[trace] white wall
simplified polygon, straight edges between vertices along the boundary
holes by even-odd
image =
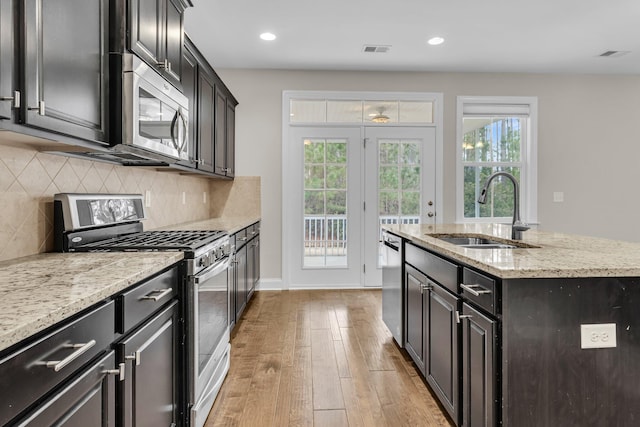
[[[453,222],[455,218],[455,145],[456,95],[537,96],[539,100],[538,199],[541,229],[603,237],[640,242],[640,220],[636,220],[640,207],[640,190],[635,188],[640,182],[640,137],[636,123],[640,123],[640,76],[547,75],[539,74],[427,73],[351,72],[254,70],[223,69],[217,71],[239,101],[236,118],[237,175],[259,175],[262,179],[262,277],[266,279],[281,279],[281,134],[282,90],[406,91],[439,92],[444,93],[444,222]],[[564,191],[565,203],[553,203],[553,191]]]

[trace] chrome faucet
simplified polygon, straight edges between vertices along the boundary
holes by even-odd
[[[477,202],[481,204],[485,204],[487,195],[488,188],[493,179],[497,177],[502,176],[509,178],[512,182],[514,187],[514,208],[512,224],[512,231],[511,238],[514,240],[522,240],[522,232],[528,230],[529,226],[521,222],[519,205],[520,201],[519,192],[519,184],[515,177],[511,174],[506,172],[495,172],[489,177],[482,190]]]

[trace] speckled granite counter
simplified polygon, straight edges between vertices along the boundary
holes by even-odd
[[[524,232],[522,242],[539,247],[535,248],[500,249],[474,249],[457,246],[428,235],[459,233],[472,236],[479,234],[492,236],[502,239],[510,239],[511,227],[503,224],[444,224],[440,225],[390,225],[384,227],[421,246],[457,260],[504,279],[517,278],[558,278],[581,277],[640,277],[640,244],[584,236],[545,232],[531,230]]]
[[[132,253],[50,253],[21,258],[0,263],[0,351],[130,286],[179,261],[183,258],[182,252],[140,252]]]
[[[229,217],[215,218],[199,221],[174,225],[161,228],[164,230],[222,230],[227,231],[230,235],[260,220],[260,217],[249,216],[251,217]]]

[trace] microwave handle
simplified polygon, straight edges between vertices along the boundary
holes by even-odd
[[[187,134],[187,124],[181,108],[178,108],[172,120],[171,125],[171,139],[175,149],[180,153],[182,153],[186,144],[188,135]],[[178,122],[180,119],[180,124],[184,129],[182,140],[178,143],[175,132]]]

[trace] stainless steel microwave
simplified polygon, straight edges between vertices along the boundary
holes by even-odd
[[[169,162],[174,162],[180,160],[189,160],[190,154],[188,140],[188,125],[189,121],[188,98],[144,62],[134,55],[126,54],[124,58],[122,77],[122,144],[147,151],[158,155],[160,160],[167,157]]]

